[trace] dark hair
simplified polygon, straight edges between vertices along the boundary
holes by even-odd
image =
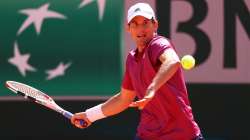
[[[156,21],[157,20],[152,17],[151,20],[152,23],[155,23]]]

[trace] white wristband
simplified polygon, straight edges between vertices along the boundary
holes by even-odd
[[[102,104],[100,104],[98,105],[88,109],[85,111],[88,119],[89,119],[90,122],[94,122],[95,121],[106,117],[103,113],[101,108],[102,106]]]

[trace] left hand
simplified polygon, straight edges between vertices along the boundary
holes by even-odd
[[[147,102],[151,101],[155,94],[155,90],[154,89],[149,87],[148,90],[147,90],[145,95],[144,98],[135,102],[133,102],[128,106],[131,107],[139,107],[137,108],[141,110],[149,103]]]

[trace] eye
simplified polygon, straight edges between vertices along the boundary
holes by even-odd
[[[133,22],[131,23],[130,24],[131,29],[132,28],[136,28],[137,27],[137,23]]]
[[[148,25],[149,23],[149,21],[148,20],[144,20],[143,25]]]

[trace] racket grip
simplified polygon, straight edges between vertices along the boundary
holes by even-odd
[[[73,115],[71,112],[65,111],[63,114],[66,118],[71,119],[71,118]],[[83,120],[78,120],[80,121],[80,125],[84,127],[87,127],[87,122],[86,122]]]
[[[71,119],[71,118],[73,115],[71,112],[65,111],[64,110],[63,114],[66,118]]]

